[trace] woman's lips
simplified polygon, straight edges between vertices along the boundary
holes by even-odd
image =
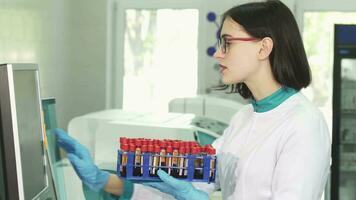
[[[220,64],[220,73],[222,73],[228,68],[226,66]]]

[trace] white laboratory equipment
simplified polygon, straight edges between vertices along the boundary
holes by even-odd
[[[226,99],[212,96],[204,95],[200,95],[195,97],[190,97],[178,98],[174,99],[169,102],[169,112],[186,113],[191,113],[197,116],[203,117],[207,119],[210,119],[228,124],[229,124],[231,117],[246,104],[229,99]]]

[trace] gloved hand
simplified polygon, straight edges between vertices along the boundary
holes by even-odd
[[[105,171],[101,170],[95,165],[87,148],[82,145],[74,139],[67,134],[66,132],[61,129],[55,129],[54,132],[57,138],[57,142],[61,148],[62,148],[67,152],[67,156],[71,163],[74,169],[79,177],[83,182],[86,185],[91,189],[95,191],[99,191],[104,187],[107,182],[109,178],[109,173]]]
[[[209,198],[208,194],[206,192],[196,189],[191,183],[179,180],[172,177],[162,170],[158,170],[157,174],[158,174],[159,178],[164,182],[156,182],[144,183],[144,185],[150,186],[159,190],[162,192],[169,194],[175,197],[176,199],[181,200],[208,200]]]

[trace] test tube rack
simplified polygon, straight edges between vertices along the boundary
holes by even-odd
[[[184,155],[174,156],[177,158],[183,158],[184,160],[188,160],[186,167],[160,166],[154,166],[150,165],[150,157],[152,160],[153,153],[144,153],[137,155],[133,152],[123,152],[122,150],[118,150],[117,167],[117,175],[122,178],[127,180],[136,181],[161,181],[157,175],[152,175],[152,171],[159,168],[163,170],[168,171],[168,169],[187,170],[186,176],[182,177],[174,177],[178,179],[191,182],[205,182],[210,183],[215,182],[216,171],[217,161],[215,155]],[[135,156],[143,156],[143,164],[139,165],[134,165]],[[124,153],[127,158],[127,164],[121,166],[121,160]],[[199,159],[203,164],[201,168],[195,166],[195,162]],[[133,173],[135,168],[142,169],[142,173],[138,175]],[[202,176],[196,176],[195,173],[198,169]],[[173,158],[173,155],[165,155],[164,158]],[[215,166],[211,166],[212,160],[214,160],[213,165]],[[122,167],[125,169],[122,173]],[[154,156],[160,156],[159,154]]]

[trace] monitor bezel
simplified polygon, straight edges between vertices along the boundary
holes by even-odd
[[[5,185],[6,194],[9,199],[25,199],[23,184],[23,176],[22,165],[19,136],[17,120],[16,99],[15,94],[14,79],[13,72],[20,70],[30,70],[35,72],[37,98],[39,105],[39,110],[37,111],[40,116],[40,127],[42,143],[44,164],[46,176],[45,181],[46,186],[34,197],[31,199],[36,199],[49,189],[49,183],[48,172],[46,165],[50,163],[46,158],[47,151],[45,150],[44,135],[45,134],[43,125],[44,123],[41,108],[42,109],[39,82],[39,74],[37,64],[0,64],[0,70],[5,70],[7,80],[4,81],[5,89],[8,88],[6,95],[10,98],[5,102],[0,102],[2,108],[0,112],[5,118],[2,117],[5,127],[2,127],[4,131],[2,135],[3,145],[4,148],[3,153],[5,157],[4,167]],[[14,176],[10,178],[6,175],[11,172]],[[5,141],[13,141],[11,142],[3,142]]]

